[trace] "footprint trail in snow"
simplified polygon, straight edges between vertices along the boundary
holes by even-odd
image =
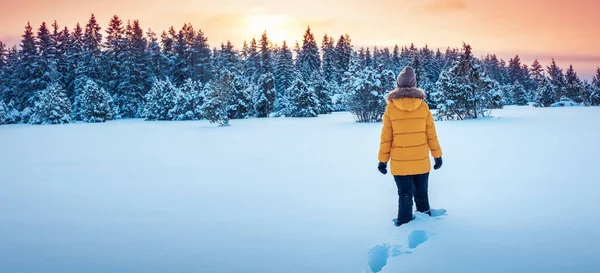
[[[400,245],[385,243],[376,245],[369,250],[368,255],[368,263],[372,273],[376,273],[381,271],[387,264],[388,258],[406,254],[409,254],[420,245],[428,241],[431,237],[435,235],[432,231],[418,229],[410,232],[407,239],[406,243]],[[444,209],[431,210],[431,218],[437,218],[446,214],[446,210]],[[429,216],[418,215],[415,220],[418,221]]]

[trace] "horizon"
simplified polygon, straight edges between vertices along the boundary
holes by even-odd
[[[43,21],[50,25],[55,19],[61,27],[67,26],[71,31],[78,22],[84,27],[93,12],[101,27],[103,37],[110,18],[117,14],[125,23],[129,20],[139,20],[144,31],[151,29],[159,35],[171,26],[178,30],[186,23],[191,23],[196,30],[201,29],[205,34],[212,49],[229,39],[239,51],[244,40],[258,39],[263,31],[267,31],[270,40],[280,45],[284,39],[292,48],[296,41],[301,41],[308,25],[320,44],[325,33],[337,40],[341,34],[350,34],[354,48],[407,46],[412,43],[420,49],[427,44],[431,49],[461,48],[463,42],[470,44],[477,58],[491,53],[506,61],[517,55],[529,66],[537,58],[545,69],[553,57],[564,71],[571,64],[582,79],[591,79],[600,63],[600,54],[596,49],[600,42],[600,36],[592,35],[600,30],[600,18],[594,15],[600,4],[592,0],[578,0],[567,3],[559,0],[544,1],[540,0],[523,1],[509,0],[500,3],[479,3],[474,0],[437,0],[397,2],[378,0],[368,5],[361,3],[345,3],[340,0],[325,1],[331,5],[344,4],[344,8],[333,14],[324,3],[321,8],[312,8],[304,4],[314,0],[307,0],[302,3],[281,3],[271,0],[266,0],[249,3],[239,0],[190,2],[186,1],[171,2],[158,0],[151,4],[138,0],[121,3],[115,0],[95,1],[80,1],[62,0],[52,3],[27,0],[20,3],[7,3],[7,10],[12,10],[11,15],[0,17],[0,40],[9,46],[19,46],[25,25],[30,22],[35,33]],[[399,25],[405,22],[415,22],[404,27],[382,27],[383,24]],[[559,20],[546,20],[554,16],[561,16]],[[509,12],[514,16],[505,16]],[[68,12],[61,11],[68,7]]]

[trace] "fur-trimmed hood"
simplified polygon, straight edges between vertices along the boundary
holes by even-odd
[[[400,88],[397,88],[389,93],[387,97],[388,103],[393,103],[394,106],[402,110],[409,111],[413,111],[420,107],[424,101],[426,97],[425,93],[422,89],[414,87],[404,87]]]
[[[389,93],[387,97],[388,102],[390,102],[395,99],[408,98],[426,99],[426,97],[425,93],[422,89],[414,87],[404,87],[402,88],[397,88]]]

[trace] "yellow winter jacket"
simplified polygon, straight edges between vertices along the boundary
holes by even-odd
[[[407,88],[397,88],[388,95],[388,103],[383,118],[383,125],[381,133],[381,139],[378,157],[380,162],[387,162],[391,160],[391,174],[395,176],[423,174],[430,172],[431,168],[430,151],[433,158],[438,158],[442,156],[442,151],[438,140],[433,117],[425,100],[425,93],[420,89],[412,87]]]

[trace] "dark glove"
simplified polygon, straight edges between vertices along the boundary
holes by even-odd
[[[383,162],[380,162],[378,166],[378,170],[383,174],[387,174],[387,163]]]
[[[441,157],[433,159],[435,160],[434,170],[437,170],[441,168],[443,163],[442,158]]]

